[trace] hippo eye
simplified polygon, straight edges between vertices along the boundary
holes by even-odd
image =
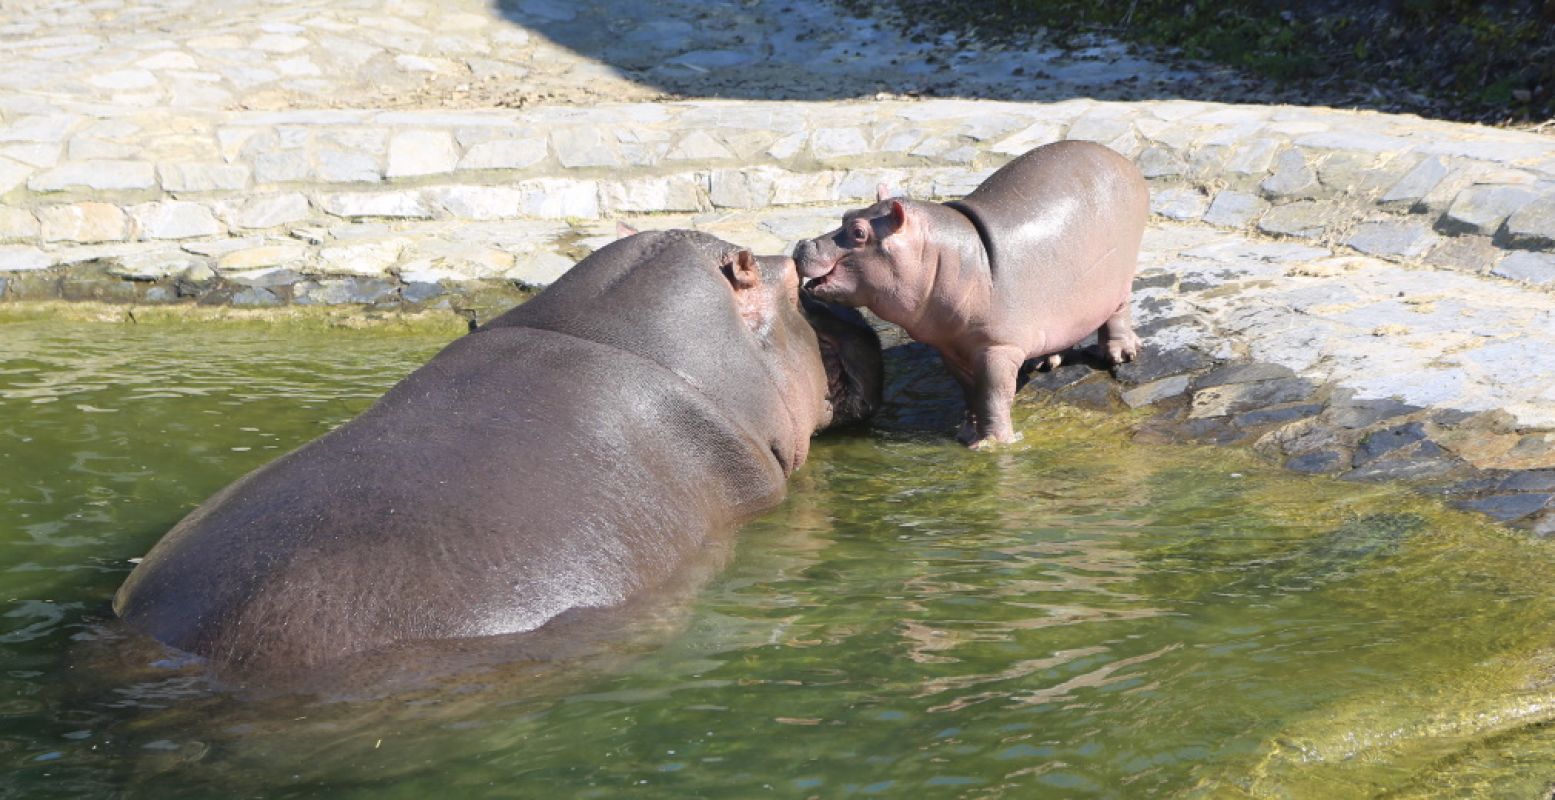
[[[852,241],[855,245],[862,245],[867,243],[872,232],[869,224],[862,220],[856,220],[850,227],[849,233]]]

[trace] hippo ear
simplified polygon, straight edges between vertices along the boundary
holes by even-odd
[[[890,205],[889,211],[882,219],[886,227],[885,235],[891,235],[900,231],[907,224],[907,215],[904,204],[899,200],[893,200]]]
[[[623,239],[636,234],[640,232],[639,231],[623,222],[617,221],[616,226],[616,239]]]
[[[892,192],[889,186],[886,183],[882,182],[877,184],[877,202],[883,201],[892,197]]]
[[[760,282],[759,266],[756,258],[749,249],[740,249],[727,255],[721,266],[721,270],[736,292],[754,287]]]

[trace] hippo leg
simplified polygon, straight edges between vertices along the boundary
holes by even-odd
[[[956,369],[948,360],[944,360],[946,368],[960,388],[964,403],[963,422],[956,436],[956,440],[963,445],[972,445],[978,438],[978,421],[975,385],[972,375]]]
[[[1011,413],[1019,370],[1027,355],[1019,348],[1008,346],[992,346],[979,354],[976,371],[973,406],[977,419],[977,440],[970,444],[975,448],[1017,441],[1021,438],[1013,429]]]
[[[1140,340],[1133,330],[1130,303],[1126,298],[1118,309],[1108,318],[1098,330],[1098,341],[1100,348],[1111,364],[1115,365],[1134,360],[1138,355],[1140,347]]]

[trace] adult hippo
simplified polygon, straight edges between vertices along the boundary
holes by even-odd
[[[433,644],[459,648],[480,637],[563,642],[581,620],[585,629],[674,590],[705,551],[717,549],[735,525],[779,503],[788,476],[804,462],[813,432],[868,416],[880,401],[880,343],[862,320],[801,299],[792,260],[763,257],[703,233],[672,231],[631,235],[594,253],[538,296],[451,344],[359,416],[332,432],[236,481],[194,510],[163,537],[118,590],[113,608],[129,625],[175,648],[203,657],[218,675],[248,683]]]

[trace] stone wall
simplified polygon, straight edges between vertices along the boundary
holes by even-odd
[[[1306,241],[1424,267],[1480,273],[1555,288],[1555,138],[1375,113],[1177,101],[1122,103],[1076,100],[1047,105],[939,100],[816,103],[702,102],[540,108],[523,111],[143,111],[83,104],[9,109],[0,125],[0,301],[55,298],[164,303],[428,305],[496,285],[544,286],[609,233],[604,221],[670,213],[705,221],[724,211],[855,203],[872,197],[879,181],[924,198],[959,197],[1006,160],[1040,144],[1066,138],[1098,141],[1136,160],[1153,185],[1153,209],[1160,217]],[[746,242],[760,250],[777,251],[805,232],[794,228]]]

